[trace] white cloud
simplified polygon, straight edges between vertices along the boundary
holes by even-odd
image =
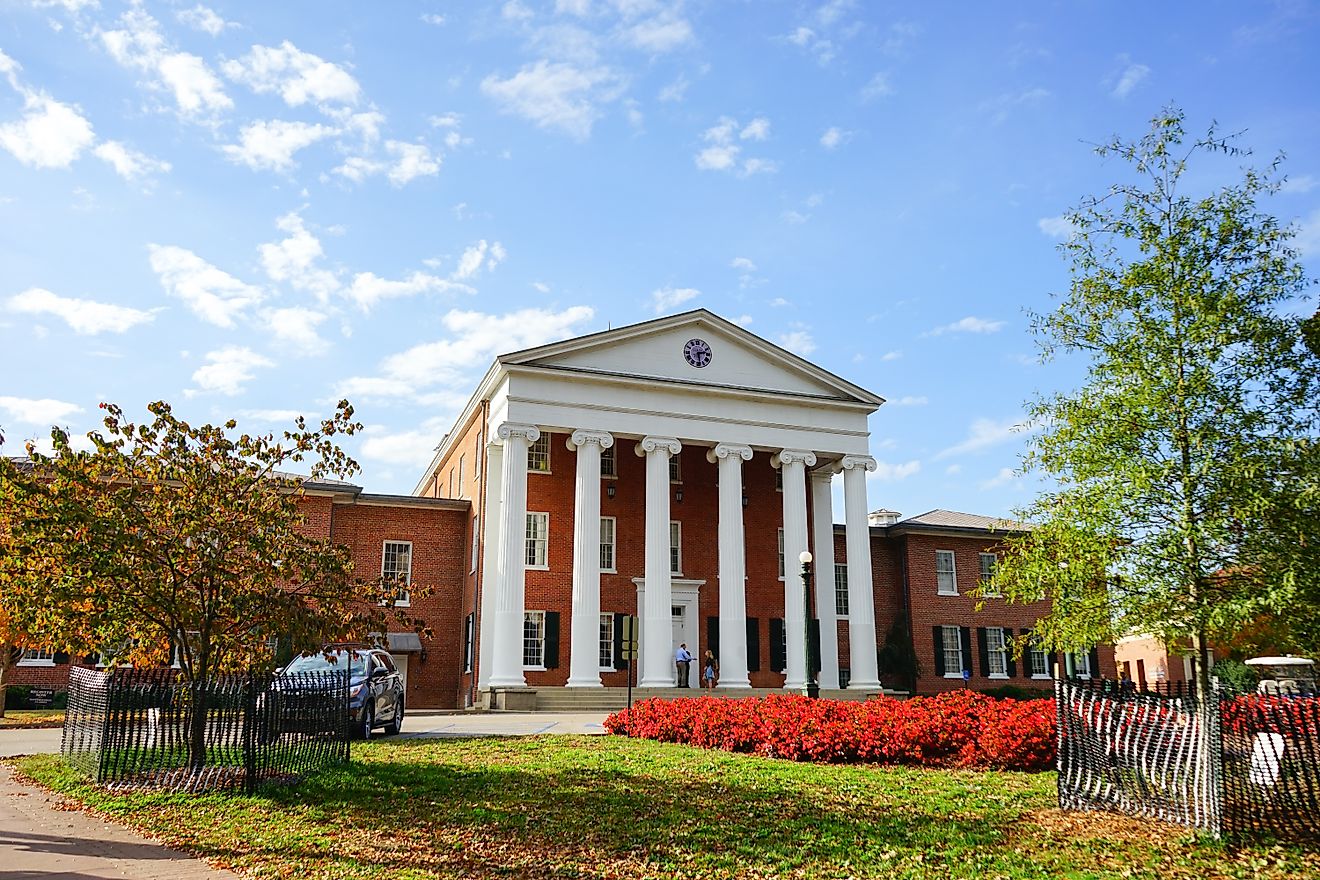
[[[1280,192],[1290,194],[1303,194],[1311,191],[1320,185],[1320,180],[1314,176],[1310,175],[1301,175],[1287,178],[1280,188]]]
[[[1131,63],[1124,68],[1111,92],[1112,96],[1121,99],[1125,98],[1150,74],[1150,68],[1143,64]]]
[[[798,211],[794,209],[786,209],[780,213],[781,219],[788,223],[795,225],[799,225],[804,223],[810,219],[810,215]]]
[[[267,423],[293,422],[298,416],[304,414],[298,410],[286,409],[239,409],[236,414],[241,418]]]
[[[451,277],[457,281],[466,280],[475,276],[482,269],[483,264],[488,271],[493,269],[508,256],[501,243],[497,241],[490,245],[483,239],[465,249],[459,260],[458,265]]]
[[[301,307],[265,310],[262,314],[262,326],[274,335],[277,341],[290,346],[298,353],[308,355],[320,354],[328,350],[328,344],[317,332],[317,327],[328,318],[324,313]]]
[[[787,299],[783,297],[776,297],[767,302],[771,307],[778,308],[786,307],[793,304]]]
[[[134,180],[156,174],[170,172],[172,165],[168,162],[159,160],[131,148],[118,141],[105,141],[94,148],[93,153],[99,158],[111,165],[120,176],[127,180]]]
[[[731,267],[745,272],[755,272],[757,268],[756,264],[748,258],[744,257],[735,257],[730,264]]]
[[[904,463],[894,464],[883,461],[877,461],[877,470],[868,474],[868,479],[880,482],[893,482],[900,481],[914,475],[920,471],[921,465],[920,460],[910,460]]]
[[[698,152],[694,158],[695,163],[700,170],[726,170],[734,166],[740,147],[733,145],[718,145],[704,148]]]
[[[844,131],[837,127],[830,127],[821,136],[819,142],[822,147],[828,150],[833,150],[847,141],[851,138],[851,132]]]
[[[652,17],[624,29],[621,35],[626,44],[638,49],[655,54],[660,54],[672,51],[692,42],[694,38],[691,24],[679,14],[676,8],[671,7]]]
[[[67,168],[96,140],[92,126],[76,106],[62,103],[43,93],[30,92],[19,87],[10,70],[6,70],[11,76],[11,81],[24,96],[24,114],[18,119],[0,126],[0,146],[12,154],[20,163],[36,168]]]
[[[1316,210],[1298,224],[1292,244],[1303,257],[1310,257],[1320,254],[1320,210]]]
[[[481,91],[500,105],[503,111],[521,116],[542,128],[561,131],[578,140],[586,140],[590,135],[593,124],[600,116],[599,104],[614,100],[621,92],[621,80],[604,67],[580,67],[564,62],[551,62],[543,59],[523,67],[509,79],[502,79],[492,74],[481,82]]]
[[[816,350],[817,346],[808,329],[801,325],[794,325],[795,329],[778,336],[777,341],[780,346],[800,356],[806,357]]]
[[[438,440],[449,425],[441,420],[431,420],[419,430],[400,431],[377,425],[370,426],[364,429],[360,452],[363,458],[386,463],[421,469],[429,463],[434,454]]]
[[[1004,123],[1018,107],[1036,106],[1052,95],[1049,91],[1040,87],[1036,87],[1017,93],[1004,93],[981,102],[978,107],[979,111],[988,115],[992,124],[998,125]]]
[[[123,333],[135,326],[153,321],[153,312],[76,298],[63,297],[43,288],[31,288],[11,297],[8,301],[8,309],[16,313],[34,315],[48,314],[60,318],[78,335],[96,335],[103,332],[114,333]]]
[[[418,177],[437,175],[441,165],[441,157],[433,155],[428,147],[422,144],[391,140],[386,142],[386,151],[397,160],[389,169],[387,176],[391,184],[400,188]]]
[[[998,321],[980,318],[973,316],[968,316],[949,324],[934,328],[922,335],[929,336],[937,336],[949,333],[966,333],[987,334],[997,332],[1007,325],[1005,321]]]
[[[0,396],[0,410],[5,411],[12,422],[42,426],[50,426],[64,422],[71,416],[84,411],[78,404],[48,398],[32,399],[7,396]]]
[[[1012,418],[1002,421],[981,418],[974,421],[970,427],[968,436],[962,442],[941,451],[934,458],[938,460],[958,455],[980,451],[1013,440],[1024,427],[1018,418]]]
[[[531,281],[531,286],[539,292],[543,294],[550,293],[551,288],[549,284],[539,281]]]
[[[343,164],[334,168],[333,172],[355,183],[360,183],[370,177],[384,172],[388,167],[386,163],[361,156],[351,156],[346,159]]]
[[[31,0],[33,6],[38,9],[44,9],[56,7],[61,7],[71,14],[75,14],[79,12],[84,8],[91,8],[99,6],[99,0]]]
[[[881,361],[886,362],[894,361],[902,358],[903,354],[902,350],[891,350],[882,355]]]
[[[922,406],[927,405],[929,399],[925,396],[905,396],[888,402],[893,406]]]
[[[379,277],[371,272],[357,273],[345,294],[364,311],[368,311],[382,300],[412,296],[428,292],[453,292],[476,293],[471,287],[417,270],[404,279],[394,280]]]
[[[872,77],[862,89],[860,95],[863,102],[868,102],[894,94],[895,90],[887,73],[879,72]]]
[[[958,475],[962,470],[962,465],[956,463],[950,465],[945,468],[945,474],[951,476]]]
[[[1077,227],[1064,215],[1040,218],[1037,222],[1039,230],[1044,234],[1052,238],[1065,239],[1072,238],[1077,232]]]
[[[288,171],[295,165],[293,158],[295,153],[323,139],[336,134],[336,129],[319,124],[312,124],[300,121],[270,120],[250,123],[240,130],[240,144],[222,145],[222,150],[229,159],[237,164],[243,164],[254,170]]]
[[[674,103],[681,102],[684,98],[687,90],[691,84],[685,76],[680,75],[678,78],[661,89],[657,95],[657,100],[663,103]]]
[[[248,308],[261,302],[264,296],[261,289],[245,283],[203,260],[191,251],[179,247],[150,244],[148,248],[151,267],[158,276],[166,292],[183,300],[195,314],[203,320],[220,327],[232,328],[237,318],[243,317]]]
[[[1000,487],[1011,483],[1015,478],[1015,471],[1011,468],[1006,467],[1000,469],[995,476],[980,483],[978,487],[982,490],[988,490]]]
[[[580,17],[584,17],[589,14],[591,7],[591,0],[556,0],[555,5],[555,12],[558,14],[570,14]]]
[[[153,77],[148,85],[170,91],[181,113],[188,115],[215,113],[232,108],[234,102],[225,94],[221,82],[199,56],[170,49],[157,21],[139,7],[133,7],[121,16],[119,29],[98,32],[103,44],[115,60],[123,66],[137,69]]]
[[[501,17],[506,20],[511,21],[525,21],[535,16],[532,10],[518,0],[509,0],[501,7]]]
[[[191,375],[198,388],[185,390],[185,395],[190,397],[199,393],[216,392],[229,396],[235,396],[242,392],[244,384],[252,380],[256,369],[274,367],[274,362],[246,347],[228,346],[208,353],[205,356],[206,363]]]
[[[264,271],[272,280],[289,283],[294,289],[313,293],[323,303],[341,286],[335,273],[315,265],[324,255],[320,241],[307,230],[301,217],[294,211],[279,218],[276,223],[279,229],[288,233],[288,237],[278,242],[262,244],[258,249]]]
[[[746,140],[764,141],[769,137],[770,129],[770,121],[764,117],[757,117],[743,127],[739,134],[739,139]]]
[[[181,10],[176,13],[176,17],[181,23],[214,36],[219,36],[225,29],[239,27],[236,23],[227,21],[213,10],[200,4],[190,9]]]
[[[427,13],[420,16],[420,20],[425,23],[437,26],[443,26],[446,20],[443,15],[431,13]]]
[[[778,169],[778,165],[775,161],[761,158],[749,158],[744,161],[739,175],[746,177],[762,173],[775,173]]]
[[[221,68],[230,79],[247,85],[256,93],[278,92],[289,107],[300,106],[308,102],[350,104],[357,104],[361,89],[355,78],[344,69],[313,54],[302,51],[286,39],[279,47],[255,45],[243,59],[225,61]]]
[[[653,291],[651,295],[655,313],[659,316],[701,295],[700,291],[693,288],[679,288],[667,287]]]
[[[452,310],[441,319],[447,334],[445,338],[415,346],[386,358],[381,365],[383,375],[375,377],[352,377],[340,383],[335,391],[337,395],[374,397],[414,397],[425,389],[440,386],[465,385],[474,374],[485,369],[496,355],[558,341],[583,332],[581,325],[594,317],[594,310],[587,306],[573,306],[558,312],[533,308],[497,315],[468,311]]]

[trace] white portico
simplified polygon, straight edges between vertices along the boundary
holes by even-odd
[[[672,688],[675,678],[673,647],[680,631],[698,656],[696,609],[699,596],[718,599],[719,689],[749,689],[748,635],[747,560],[745,469],[753,461],[782,473],[782,491],[755,502],[782,505],[783,558],[793,560],[810,547],[820,563],[813,609],[821,622],[821,675],[837,677],[840,664],[835,624],[832,479],[842,472],[845,501],[850,689],[879,690],[865,477],[876,465],[869,456],[868,417],[883,400],[703,309],[501,356],[489,371],[468,409],[483,409],[485,458],[476,683],[481,690],[524,686],[524,613],[529,561],[535,561],[528,530],[528,452],[544,433],[559,438],[555,454],[573,457],[572,514],[557,512],[551,529],[572,530],[567,687],[601,688],[601,457],[633,452],[644,461],[643,505],[644,553],[629,575],[638,587],[635,613],[642,627],[639,688]],[[719,482],[711,505],[699,511],[701,530],[717,542],[717,570],[675,573],[671,530],[674,517],[670,458],[694,451],[715,466]],[[782,582],[786,664],[784,688],[799,689],[805,684],[803,584],[790,562]],[[436,464],[448,454],[443,443]]]

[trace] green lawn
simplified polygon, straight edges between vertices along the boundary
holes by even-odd
[[[1262,846],[1230,850],[1165,826],[1098,814],[1061,814],[1054,810],[1054,775],[816,766],[609,737],[538,738],[358,743],[350,768],[312,775],[296,789],[271,788],[253,797],[231,795],[109,794],[89,786],[53,756],[20,759],[16,765],[34,779],[153,836],[255,876],[330,878],[516,877],[703,878],[707,877],[1116,878],[1320,878],[1320,853]]]

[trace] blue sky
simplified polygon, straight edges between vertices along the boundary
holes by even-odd
[[[1037,364],[1025,310],[1046,308],[1067,282],[1058,216],[1123,171],[1092,156],[1089,146],[1116,133],[1137,137],[1163,104],[1180,103],[1194,131],[1214,120],[1244,135],[1261,163],[1282,150],[1291,182],[1267,207],[1296,226],[1311,270],[1320,256],[1320,9],[1306,2],[1111,5],[1106,3],[899,4],[633,0],[481,3],[123,3],[112,0],[0,0],[0,422],[14,447],[55,421],[82,433],[97,424],[97,402],[111,399],[134,411],[161,397],[194,421],[236,417],[248,429],[274,429],[350,396],[368,430],[351,444],[370,491],[407,492],[494,354],[702,305],[889,399],[873,419],[871,503],[912,515],[937,506],[996,515],[1027,501],[1036,484],[1012,477],[1025,437],[1012,431],[1032,393],[1076,383],[1079,364]],[[1232,180],[1232,167],[1200,178],[1204,186]]]

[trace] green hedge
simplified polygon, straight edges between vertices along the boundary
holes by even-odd
[[[22,710],[35,708],[30,703],[30,693],[33,688],[32,685],[7,685],[5,692],[4,705],[6,709]],[[68,692],[64,690],[57,690],[54,695],[52,706],[40,708],[67,709]]]

